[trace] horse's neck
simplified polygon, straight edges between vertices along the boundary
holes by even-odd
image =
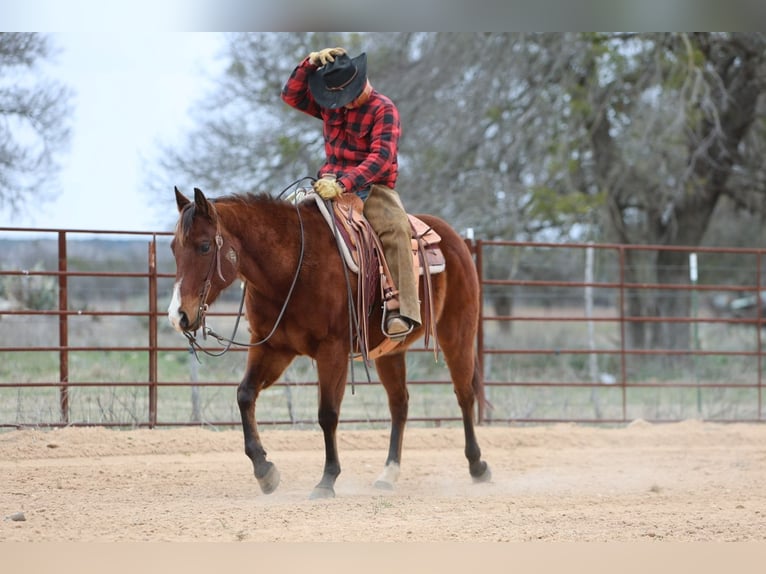
[[[240,245],[238,256],[239,260],[240,274],[255,285],[267,283],[277,286],[292,279],[297,263],[297,256],[300,245],[298,221],[293,222],[289,210],[284,210],[280,204],[262,204],[250,205],[227,204],[217,207],[222,224],[230,235],[237,239]]]

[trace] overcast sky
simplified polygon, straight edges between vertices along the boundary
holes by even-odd
[[[0,226],[134,231],[163,230],[169,225],[149,206],[150,198],[142,190],[147,164],[157,154],[158,142],[179,143],[184,132],[191,126],[189,108],[209,90],[212,78],[219,74],[222,63],[220,56],[224,39],[220,33],[144,32],[113,31],[99,32],[56,33],[51,36],[61,51],[50,71],[72,88],[75,94],[73,128],[70,151],[64,162],[60,178],[63,191],[57,201],[36,206],[24,217],[2,222]]]

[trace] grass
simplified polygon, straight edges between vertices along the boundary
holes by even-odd
[[[620,385],[622,368],[619,354],[598,354],[596,360],[598,382],[593,388],[562,385],[590,383],[592,365],[589,353],[510,354],[487,355],[485,366],[487,396],[493,407],[489,414],[495,421],[554,420],[675,420],[694,417],[715,420],[755,420],[764,416],[758,389],[745,387],[758,383],[758,357],[729,355],[690,356],[671,358],[654,355],[626,357],[626,387]],[[69,422],[80,424],[113,424],[128,427],[147,424],[149,417],[149,352],[136,350],[69,352]],[[199,362],[186,350],[160,352],[158,359],[158,382],[183,384],[158,387],[158,422],[163,423],[238,424],[239,412],[236,402],[236,386],[243,373],[246,354],[235,350],[220,358],[202,357]],[[59,383],[59,353],[46,351],[0,352],[0,425],[42,425],[60,422],[58,387],[13,388],[10,383]],[[312,361],[300,357],[285,373],[281,384],[262,392],[257,405],[258,421],[291,425],[316,425],[317,387],[303,384],[317,379]],[[446,420],[459,418],[460,412],[450,384],[416,384],[420,381],[449,381],[442,355],[436,363],[432,352],[415,352],[409,354],[410,419],[437,418],[443,422],[414,424],[460,424]],[[485,334],[488,349],[586,349],[585,322],[531,322],[515,324],[510,331],[488,321]],[[70,345],[143,346],[148,345],[145,317],[73,317],[70,322]],[[340,418],[350,425],[387,427],[388,411],[386,395],[379,383],[368,384],[362,364],[354,363],[355,385],[348,384]],[[0,336],[0,346],[55,346],[58,332],[55,318],[4,316]],[[701,323],[700,334],[702,348],[718,351],[750,351],[756,349],[753,329]],[[613,323],[598,323],[595,336],[599,351],[618,351]],[[164,347],[184,347],[185,341],[161,321],[159,344]],[[225,317],[216,318],[216,330],[228,334],[232,321]],[[731,386],[696,389],[695,384],[723,384]],[[194,381],[217,382],[221,386],[197,386]],[[139,383],[135,386],[107,386],[98,383]],[[670,386],[679,383],[692,386],[683,389]]]

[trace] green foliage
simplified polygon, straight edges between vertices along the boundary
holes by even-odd
[[[48,276],[30,274],[32,275],[9,275],[0,277],[0,297],[15,301],[21,308],[32,310],[47,310],[56,309],[58,305],[58,292],[56,278]],[[43,271],[43,266],[39,263],[33,267],[32,272],[38,272]]]
[[[279,154],[286,157],[297,157],[301,149],[301,141],[291,138],[286,135],[283,135],[277,138],[277,142]]]
[[[553,227],[564,225],[568,220],[575,219],[581,216],[585,216],[602,207],[606,200],[606,193],[602,192],[596,194],[572,193],[564,194],[555,189],[548,187],[536,187],[530,190],[531,199],[529,204],[527,213],[530,218],[546,222],[548,226]]]

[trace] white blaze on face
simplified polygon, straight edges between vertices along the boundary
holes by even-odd
[[[168,310],[168,317],[170,322],[174,329],[180,332],[182,331],[180,324],[181,318],[180,310],[181,302],[180,288],[181,284],[181,279],[174,284],[172,298]]]

